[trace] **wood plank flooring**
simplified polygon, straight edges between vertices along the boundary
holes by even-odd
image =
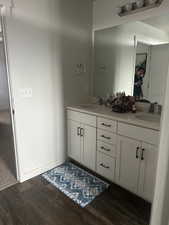
[[[151,208],[149,204],[141,199],[113,184],[112,184],[110,188],[98,197],[89,205],[85,208],[82,208],[76,204],[48,182],[39,176],[22,184],[17,184],[7,189],[0,192],[0,225],[149,225],[150,212]]]

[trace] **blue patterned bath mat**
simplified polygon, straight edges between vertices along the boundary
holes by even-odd
[[[109,187],[109,184],[98,178],[92,175],[84,170],[73,164],[69,162],[66,162],[60,166],[53,169],[47,172],[42,175],[43,177],[57,188],[74,201],[82,207],[84,207],[90,203],[92,201],[100,194]]]

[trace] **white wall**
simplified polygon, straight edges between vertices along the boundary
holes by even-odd
[[[131,95],[132,91],[132,85],[134,73],[134,55],[135,51],[134,46],[134,36],[129,33],[125,32],[123,26],[119,26],[113,28],[95,32],[95,62],[94,85],[94,96],[106,96],[106,93],[112,94],[121,91],[125,91],[127,95]],[[104,67],[104,70],[101,68]]]
[[[169,37],[163,32],[151,26],[145,24],[141,22],[134,22],[125,24],[111,28],[102,30],[95,31],[95,61],[94,84],[94,95],[96,96],[101,95],[105,96],[107,92],[110,94],[121,91],[125,91],[129,95],[133,95],[133,85],[135,69],[136,50],[135,46],[134,37],[135,35],[137,40],[138,41],[149,44],[160,44],[164,43],[169,42]],[[105,70],[99,69],[105,66]]]
[[[20,179],[22,181],[52,168],[65,161],[65,146],[66,142],[65,127],[64,103],[74,103],[86,100],[89,94],[90,80],[90,58],[92,15],[92,6],[90,0],[71,0],[71,4],[66,0],[28,0],[15,0],[15,6],[12,17],[8,11],[7,22],[7,35],[10,73],[14,100],[15,116],[15,121]],[[75,76],[75,65],[78,63],[85,63],[87,72],[80,76]],[[21,93],[23,88],[32,88],[33,98],[22,98]]]
[[[139,54],[140,53],[147,53],[148,55],[150,46],[140,42],[137,44],[137,50],[135,51]]]
[[[9,109],[9,92],[8,87],[7,74],[6,65],[5,52],[4,45],[2,41],[2,33],[0,36],[0,111],[7,110]],[[1,24],[0,25],[0,32],[2,31]],[[1,5],[1,0],[0,3]],[[9,2],[8,3],[9,5]]]
[[[7,110],[9,109],[9,98],[8,85],[6,69],[6,64],[5,57],[4,46],[3,42],[0,42],[0,111]]]
[[[125,23],[139,20],[143,20],[147,18],[148,18],[165,13],[165,12],[169,11],[169,2],[168,0],[164,0],[163,4],[159,7],[152,9],[139,13],[128,16],[122,17],[118,16],[117,11],[117,7],[126,2],[128,2],[128,0],[124,1],[126,0],[96,0],[95,2],[94,0],[93,19],[93,28],[96,30],[110,27]]]
[[[0,0],[0,5],[7,6],[5,7],[10,7],[11,6],[11,2],[13,1],[10,0]]]
[[[151,49],[151,53],[150,72],[150,89],[149,98],[151,102],[157,102],[162,105],[163,105],[164,101],[165,91],[165,86],[168,72],[169,58],[169,44],[165,44],[165,45],[152,46]]]

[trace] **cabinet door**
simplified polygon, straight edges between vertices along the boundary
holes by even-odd
[[[96,128],[88,126],[89,125],[82,125],[84,126],[80,126],[83,128],[82,132],[83,140],[82,138],[83,143],[82,150],[82,164],[90,169],[95,171],[96,169]]]
[[[68,156],[75,160],[79,162],[81,162],[81,146],[80,129],[80,125],[82,125],[78,122],[72,120],[68,120]]]
[[[158,154],[157,147],[156,147],[152,145],[143,143],[142,146],[143,154],[141,160],[140,178],[139,183],[139,195],[145,199],[151,202],[153,201],[154,194],[155,180],[156,176],[157,158]]]
[[[117,168],[116,177],[116,181],[118,184],[132,192],[137,193],[138,187],[139,175],[140,165],[139,152],[138,147],[142,146],[141,145],[141,142],[130,139],[123,137],[119,136],[118,139],[117,161]],[[138,158],[137,156],[138,153]]]

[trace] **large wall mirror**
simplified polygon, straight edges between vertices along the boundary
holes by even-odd
[[[164,15],[155,19],[151,19],[139,22],[135,22],[122,25],[107,29],[95,31],[94,44],[94,65],[93,88],[94,96],[104,96],[116,93],[117,92],[125,92],[126,94],[135,96],[137,100],[145,99],[151,102],[156,102],[163,105],[166,77],[168,73],[169,61],[169,30],[168,32],[163,28],[161,24],[164,19],[164,17],[169,15]],[[157,27],[160,23],[161,27]]]

